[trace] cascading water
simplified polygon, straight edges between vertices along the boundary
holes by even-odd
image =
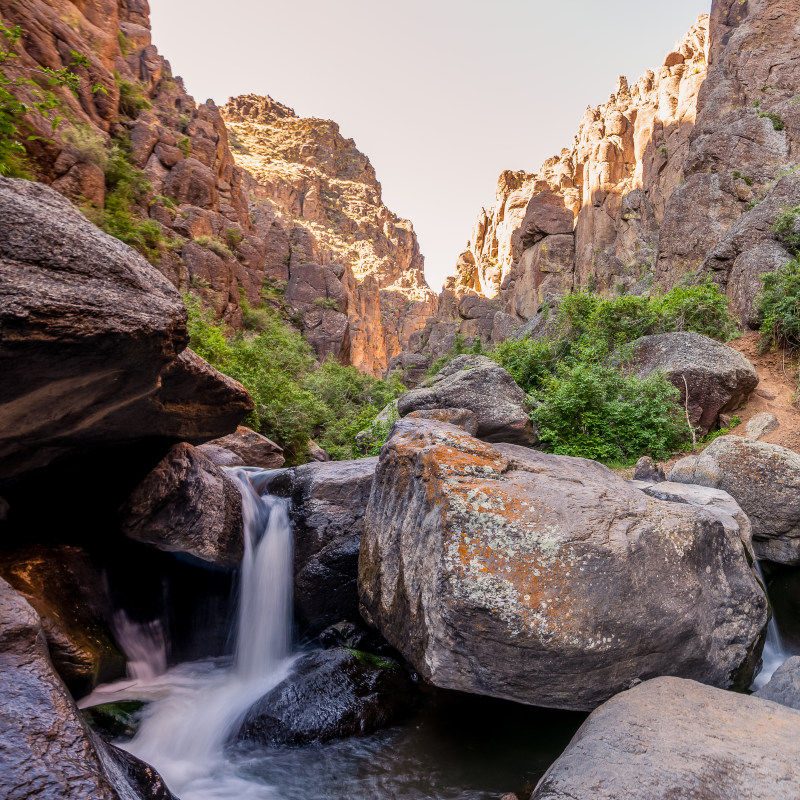
[[[754,680],[751,689],[758,689],[765,685],[776,671],[791,654],[784,645],[775,615],[773,613],[768,624],[767,634],[762,655],[762,666],[761,670]],[[760,578],[766,593],[766,581],[761,567],[757,559],[755,563]]]
[[[207,661],[177,666],[159,677],[151,673],[133,676],[143,680],[125,684],[124,695],[154,701],[148,706],[139,731],[124,747],[158,769],[171,789],[183,799],[247,797],[257,788],[249,781],[237,777],[224,752],[226,742],[236,730],[249,707],[286,675],[291,664],[292,553],[293,543],[288,510],[289,501],[266,494],[273,472],[249,468],[235,468],[229,472],[242,492],[245,547],[239,590],[236,645],[233,662]],[[118,699],[111,685],[92,695],[82,705]],[[140,652],[146,643],[140,635],[135,639],[137,664],[148,663],[148,655]],[[262,786],[255,796],[264,797]]]
[[[141,681],[151,681],[167,671],[167,655],[166,640],[161,622],[156,620],[145,623],[133,622],[122,609],[114,613],[113,624],[114,635],[127,660],[126,670],[129,677]]]

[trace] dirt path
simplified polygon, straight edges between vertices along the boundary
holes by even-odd
[[[741,418],[742,424],[731,430],[731,434],[744,436],[746,422],[759,412],[770,412],[778,419],[779,428],[763,437],[761,441],[777,444],[800,453],[800,409],[797,403],[798,384],[796,379],[798,366],[796,358],[789,359],[780,351],[769,351],[763,354],[758,352],[759,333],[750,333],[727,344],[747,357],[756,368],[760,380],[759,384],[743,408],[732,413]]]

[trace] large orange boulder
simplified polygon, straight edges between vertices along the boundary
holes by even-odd
[[[433,685],[548,707],[590,709],[637,682],[661,675],[686,677],[719,687],[747,687],[757,663],[767,616],[767,599],[749,558],[749,530],[742,530],[730,514],[709,507],[652,498],[596,462],[541,453],[521,446],[483,443],[458,427],[431,420],[404,419],[398,422],[380,457],[365,518],[359,565],[359,590],[364,615]]]

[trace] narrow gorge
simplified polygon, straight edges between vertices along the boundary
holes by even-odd
[[[534,172],[506,170],[438,297],[430,287],[414,226],[387,208],[373,164],[333,121],[304,115],[262,93],[197,104],[153,44],[148,0],[0,0],[0,795],[11,800],[595,800],[800,799],[800,336],[800,0],[714,0],[657,67],[633,83],[620,76],[607,103],[587,108],[573,142]],[[484,12],[512,32],[514,21],[496,9]]]

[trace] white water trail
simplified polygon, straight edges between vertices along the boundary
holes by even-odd
[[[254,790],[262,798],[265,787],[258,788],[236,776],[224,753],[226,742],[235,732],[250,706],[287,675],[291,662],[292,555],[293,545],[287,500],[267,495],[266,490],[273,473],[249,468],[238,468],[228,471],[242,492],[245,536],[245,552],[241,569],[235,657],[232,665],[222,667],[210,661],[176,667],[150,687],[158,699],[148,707],[139,731],[125,748],[157,769],[172,790],[184,800],[199,800],[203,798],[242,798]]]
[[[143,623],[138,623],[131,620],[123,609],[114,614],[112,627],[117,641],[127,660],[126,670],[129,677],[136,680],[150,682],[167,671],[167,648],[163,628],[159,620]]]
[[[762,655],[762,669],[752,682],[751,689],[756,690],[764,686],[776,671],[791,654],[783,642],[774,612],[768,624],[767,634]],[[755,565],[767,596],[766,583],[760,563],[756,560]]]

